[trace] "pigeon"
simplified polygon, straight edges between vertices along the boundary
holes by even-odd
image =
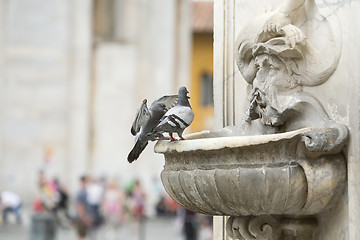
[[[175,107],[172,108],[168,111],[165,114],[161,119],[159,124],[155,127],[153,132],[161,132],[161,133],[165,132],[169,133],[170,139],[173,141],[177,140],[173,137],[173,133],[177,133],[181,140],[185,140],[182,135],[183,131],[191,124],[194,118],[194,113],[189,103],[187,93],[189,93],[185,87],[180,87],[178,95],[178,101]]]
[[[164,114],[176,104],[178,97],[177,95],[172,95],[168,96],[164,96],[154,101],[149,109],[147,106],[147,99],[144,99],[140,107],[137,111],[136,116],[131,128],[131,132],[135,137],[135,143],[133,148],[127,157],[129,164],[137,159],[148,144],[148,141],[152,141],[164,138],[163,134],[160,132],[153,131],[154,129],[160,121]]]

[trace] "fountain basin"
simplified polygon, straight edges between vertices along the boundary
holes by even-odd
[[[314,143],[307,137],[315,134],[311,133],[332,133],[334,129],[322,127],[316,128],[312,127],[284,133],[253,136],[220,137],[195,139],[174,142],[160,141],[155,145],[155,152],[165,154],[165,164],[161,177],[165,189],[172,198],[183,207],[196,212],[212,215],[240,216],[270,214],[295,215],[306,215],[315,214],[325,210],[335,198],[337,192],[342,191],[346,177],[346,161],[341,151],[329,151],[325,147],[322,153],[318,151],[314,155]]]

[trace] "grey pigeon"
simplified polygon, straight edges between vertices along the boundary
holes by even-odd
[[[181,140],[185,140],[182,135],[183,131],[191,124],[194,118],[194,113],[189,103],[187,93],[189,93],[185,87],[180,87],[178,95],[178,101],[176,106],[167,111],[160,121],[160,123],[154,128],[154,132],[168,132],[172,141],[177,140],[173,137],[173,133],[177,133]]]
[[[147,145],[149,141],[153,141],[159,138],[163,138],[162,133],[153,131],[165,113],[171,108],[175,106],[178,96],[176,95],[172,95],[170,96],[164,96],[154,101],[149,109],[147,106],[147,101],[148,100],[144,99],[140,107],[137,111],[136,116],[131,128],[131,134],[136,135],[135,140],[135,144],[128,156],[128,160],[130,163],[136,160],[140,155]]]

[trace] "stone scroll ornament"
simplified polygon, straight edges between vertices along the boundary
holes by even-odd
[[[272,216],[266,215],[260,215],[262,216],[250,217],[230,217],[227,222],[226,229],[229,236],[234,239],[248,240],[265,239],[278,239],[279,235],[280,235],[279,230],[279,221]]]

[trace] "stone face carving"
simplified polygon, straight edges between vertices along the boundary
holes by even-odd
[[[303,92],[302,86],[315,86],[325,82],[335,70],[340,56],[341,43],[334,38],[333,31],[328,21],[319,13],[314,0],[298,1],[286,0],[277,12],[267,15],[261,16],[248,24],[239,34],[237,41],[236,61],[239,69],[245,79],[252,87],[249,107],[245,117],[247,122],[259,118],[264,125],[279,127],[281,132],[298,128],[324,124],[329,118],[319,102],[314,96]]]
[[[296,85],[315,86],[325,82],[335,70],[341,53],[341,40],[335,37],[333,28],[338,26],[330,26],[329,21],[320,14],[314,0],[285,0],[278,10],[274,12],[260,16],[253,20],[243,28],[238,37],[237,42],[236,60],[240,71],[246,81],[250,84],[254,82],[260,66],[256,56],[263,54],[267,54],[276,57],[287,66],[288,73],[291,73],[292,79],[288,84]]]
[[[346,179],[346,159],[342,151],[348,140],[348,131],[347,127],[331,119],[316,96],[304,91],[304,87],[315,87],[327,81],[336,69],[340,55],[341,43],[334,33],[334,27],[319,12],[314,0],[285,0],[277,11],[258,17],[244,27],[237,38],[236,63],[242,75],[251,88],[248,97],[248,107],[242,123],[236,126],[229,126],[220,130],[193,134],[188,141],[174,142],[158,142],[154,151],[165,154],[166,163],[161,176],[165,188],[171,197],[181,205],[196,212],[214,215],[230,215],[227,228],[228,235],[234,239],[311,239],[313,235],[312,230],[302,232],[302,226],[312,225],[313,229],[317,226],[313,221],[305,223],[295,221],[285,225],[282,219],[292,217],[318,214],[336,202],[337,197],[342,193]]]

